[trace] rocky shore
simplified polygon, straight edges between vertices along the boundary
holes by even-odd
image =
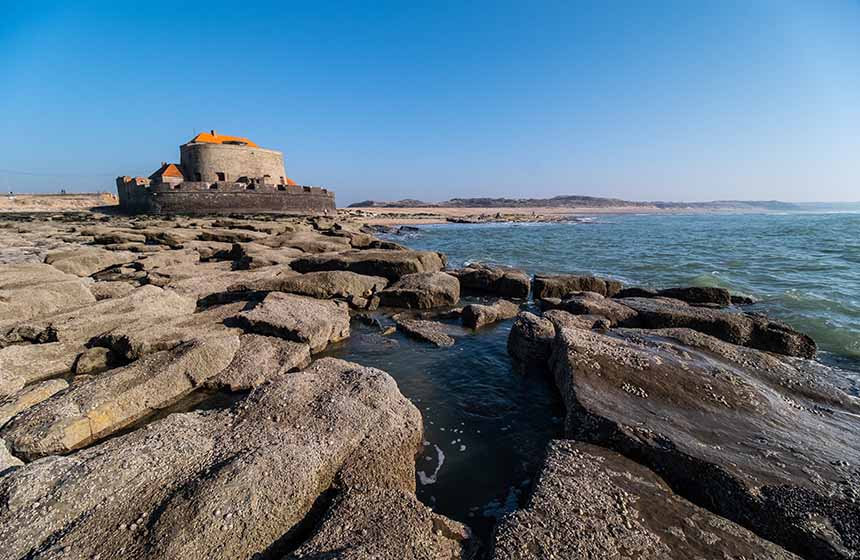
[[[441,253],[412,250],[382,238],[358,216],[348,219],[98,217],[88,213],[9,217],[0,222],[0,533],[0,559],[49,558],[408,558],[423,559],[656,558],[860,558],[860,402],[837,388],[838,372],[816,361],[814,340],[768,317],[743,311],[747,301],[718,288],[673,287],[657,292],[589,276],[561,276],[479,264],[452,270]],[[463,522],[434,511],[416,498],[416,455],[422,447],[425,419],[385,371],[319,354],[349,336],[356,320],[377,327],[383,336],[398,330],[436,352],[456,344],[447,327],[452,321],[472,330],[513,319],[507,346],[517,375],[555,385],[566,409],[562,438],[547,442],[546,457],[521,508],[503,518],[483,543]]]

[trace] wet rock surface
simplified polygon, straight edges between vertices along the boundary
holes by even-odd
[[[490,305],[472,304],[465,306],[462,311],[461,318],[464,326],[471,328],[479,328],[486,325],[515,317],[519,311],[519,305],[506,300],[499,300]]]
[[[525,508],[503,519],[497,528],[492,558],[499,560],[525,560],[551,558],[634,558],[667,560],[685,558],[713,559],[740,558],[763,560],[797,560],[797,556],[757,536],[748,530],[689,502],[675,494],[665,482],[652,471],[617,453],[591,445],[562,440],[550,442],[545,461]]]
[[[845,438],[860,429],[860,405],[853,399],[778,356],[730,344],[686,328],[661,331],[617,331],[611,334],[568,328],[557,333],[550,363],[568,412],[565,429],[570,437],[612,448],[652,468],[683,496],[749,528],[764,537],[808,558],[851,558],[860,551],[860,502],[857,490],[860,479],[860,446],[855,438]]]
[[[784,324],[760,315],[727,312],[717,309],[694,307],[678,300],[659,298],[652,299],[636,298],[624,298],[621,302],[638,313],[632,319],[618,322],[622,326],[642,327],[651,329],[684,327],[717,337],[727,342],[791,356],[814,358],[816,351],[815,342],[808,336],[798,332]]]
[[[557,298],[565,298],[577,292],[593,292],[610,298],[622,289],[622,284],[618,281],[591,276],[569,275],[538,275],[534,276],[533,289],[534,299]]]
[[[455,341],[448,333],[445,325],[441,323],[434,321],[396,317],[395,320],[397,328],[413,338],[434,344],[438,347],[448,347],[453,345]]]

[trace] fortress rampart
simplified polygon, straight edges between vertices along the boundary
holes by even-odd
[[[219,135],[214,131],[203,133],[180,147],[180,164],[165,163],[148,178],[118,177],[116,183],[121,208],[129,213],[182,214],[270,213],[302,215],[317,215],[334,213],[336,209],[334,194],[324,188],[296,185],[286,174],[281,152],[262,148],[245,138]]]

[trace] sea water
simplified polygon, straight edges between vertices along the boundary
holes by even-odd
[[[844,387],[860,396],[860,213],[721,214],[600,216],[584,222],[559,224],[497,224],[421,226],[416,232],[390,238],[411,248],[442,251],[452,267],[478,261],[519,267],[530,273],[596,274],[621,280],[628,285],[658,288],[674,286],[721,286],[759,301],[748,309],[763,312],[811,335],[819,343],[819,360],[843,369]],[[485,542],[497,517],[521,505],[548,440],[561,435],[562,404],[550,380],[540,375],[523,376],[514,371],[505,346],[511,320],[476,331],[448,326],[457,343],[451,348],[438,348],[395,334],[385,338],[372,328],[355,326],[352,338],[331,348],[329,354],[385,370],[396,379],[401,390],[423,412],[426,439],[417,460],[418,496],[436,510],[470,525]]]

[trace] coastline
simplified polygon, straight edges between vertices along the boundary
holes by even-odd
[[[764,210],[680,208],[665,209],[654,207],[619,206],[615,207],[535,207],[531,208],[493,207],[462,208],[458,207],[350,208],[338,208],[338,214],[343,218],[355,220],[368,225],[394,226],[399,225],[429,225],[451,223],[473,223],[526,222],[540,223],[573,221],[592,216],[631,215],[639,214],[656,215],[748,213],[760,213]]]

